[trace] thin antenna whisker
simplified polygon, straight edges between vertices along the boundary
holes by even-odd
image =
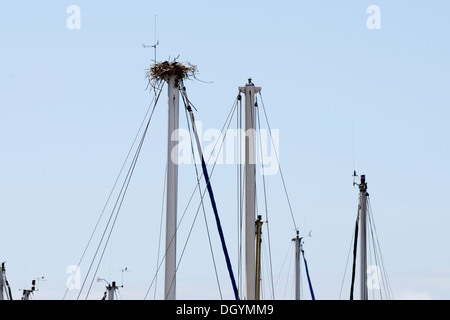
[[[154,44],[152,45],[148,45],[142,44],[142,47],[145,48],[154,48],[154,62],[156,65],[157,61],[157,57],[156,54],[157,48],[156,48],[159,44],[159,40],[157,40],[156,31],[156,16],[155,14],[154,33]]]

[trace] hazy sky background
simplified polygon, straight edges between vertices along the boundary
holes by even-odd
[[[450,155],[449,146],[450,25],[448,1],[243,1],[77,1],[12,1],[3,3],[0,9],[0,217],[1,234],[0,261],[5,261],[14,296],[17,300],[35,277],[45,276],[34,299],[62,299],[66,290],[67,267],[77,264],[152,98],[145,79],[145,71],[151,64],[155,52],[140,45],[154,43],[154,16],[157,16],[158,61],[175,57],[198,66],[200,81],[185,82],[204,129],[222,127],[239,89],[250,77],[260,87],[271,127],[280,131],[280,160],[297,225],[306,237],[304,246],[317,299],[338,299],[356,217],[359,191],[352,186],[352,173],[366,174],[379,240],[394,296],[398,299],[448,299],[450,286],[450,199],[448,189]],[[164,92],[154,115],[130,188],[97,276],[122,283],[121,269],[128,268],[120,294],[123,299],[143,299],[155,273],[164,179],[167,110]],[[278,281],[275,299],[292,299],[292,263],[286,262],[295,232],[278,175],[267,177],[274,277]],[[202,213],[199,215],[179,269],[177,297],[181,299],[219,299]],[[236,213],[236,168],[231,165],[218,165],[212,182],[230,253],[237,274]],[[233,297],[208,198],[205,203],[224,299]],[[195,186],[195,167],[180,165],[179,216]],[[377,4],[381,11],[381,29],[370,30],[366,25],[368,6]],[[69,5],[79,5],[81,29],[70,30],[66,25]],[[179,237],[180,254],[199,201],[187,213]],[[89,299],[101,299],[105,285],[94,281]],[[88,254],[80,267],[83,278],[91,261]],[[348,299],[349,272],[342,298]],[[262,209],[262,186],[258,190],[258,207]],[[79,291],[71,289],[66,298],[75,299]],[[163,289],[163,277],[158,278],[157,293]],[[186,127],[185,114],[180,112],[180,124]]]

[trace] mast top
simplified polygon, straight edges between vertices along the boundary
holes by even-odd
[[[361,192],[362,190],[362,192],[367,190],[367,183],[365,177],[365,175],[361,175],[361,180],[360,180],[361,182],[359,186],[360,190]]]
[[[261,91],[261,87],[255,87],[253,83],[252,80],[251,76],[249,79],[248,77],[248,82],[246,83],[244,87],[239,87],[239,92],[244,93],[248,90],[246,89],[248,88],[249,92],[251,92],[253,90],[255,94]],[[249,88],[247,87],[253,87],[255,88]]]
[[[304,238],[302,237],[299,236],[299,231],[297,228],[296,233],[296,237],[291,240],[294,241],[298,241]]]
[[[355,182],[355,178],[359,175],[356,174],[356,170],[354,170],[353,179],[353,186],[358,185],[361,192],[367,190],[367,186],[366,177],[365,175],[361,175],[360,178],[360,182],[359,184]]]

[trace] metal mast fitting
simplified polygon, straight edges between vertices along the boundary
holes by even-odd
[[[261,252],[262,232],[262,228],[263,222],[261,219],[261,215],[258,215],[258,218],[256,222],[256,272],[255,276],[256,286],[256,291],[255,298],[256,300],[260,300],[260,286],[261,280]]]
[[[166,196],[166,219],[165,276],[165,283],[164,298],[167,300],[176,300],[176,239],[177,217],[178,169],[178,142],[179,138],[178,134],[179,124],[179,83],[184,79],[194,75],[197,69],[196,66],[183,64],[175,61],[171,62],[166,61],[161,63],[155,63],[149,70],[147,75],[150,83],[154,88],[163,81],[167,82],[168,86],[168,123],[167,140],[168,144],[167,151],[167,173]]]
[[[367,195],[368,197],[367,188],[367,184],[365,179],[365,175],[361,175],[359,187],[360,191],[360,204],[359,208],[360,212],[360,287],[360,300],[368,300],[367,279],[367,223],[366,225],[367,217]]]
[[[256,162],[255,121],[255,94],[261,92],[261,87],[255,87],[250,78],[244,87],[239,87],[239,91],[245,95],[245,162],[244,166],[245,182],[245,255],[246,299],[249,300],[256,300],[256,268],[255,245],[255,166]]]

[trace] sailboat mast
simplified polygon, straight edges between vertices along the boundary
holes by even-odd
[[[244,164],[245,186],[245,243],[245,260],[246,300],[255,300],[256,296],[256,268],[255,245],[255,190],[256,186],[255,179],[256,149],[255,136],[255,94],[260,92],[261,88],[254,86],[250,78],[245,87],[239,87],[239,91],[245,94],[245,160]]]
[[[165,278],[165,300],[175,300],[176,296],[176,236],[177,214],[178,171],[178,140],[179,118],[179,86],[177,76],[172,76],[168,81],[168,134],[167,139],[168,143],[167,154],[167,173],[166,196],[166,235]]]
[[[297,229],[297,233],[296,238],[292,239],[292,241],[295,241],[295,300],[300,300],[300,270],[301,250],[301,239],[303,239],[299,237],[299,232]]]
[[[107,286],[106,289],[107,287],[108,296],[108,300],[115,300],[115,290],[117,290],[118,289],[116,285],[116,282],[114,281],[113,280],[112,284]]]
[[[12,300],[11,288],[10,287],[6,277],[6,273],[5,262],[2,262],[0,270],[0,300]]]
[[[365,175],[361,175],[361,182],[359,186],[360,192],[360,255],[360,300],[368,300],[367,281],[367,237],[366,233],[367,229],[366,223],[367,217],[367,184],[365,179]]]
[[[4,261],[1,265],[0,274],[0,300],[5,300],[4,297],[4,293],[2,292],[6,291],[5,288],[5,282],[4,278],[5,270],[5,263]]]

